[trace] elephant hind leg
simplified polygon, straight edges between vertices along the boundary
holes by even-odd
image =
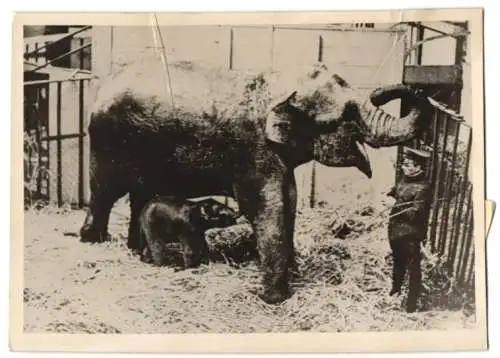
[[[115,173],[99,171],[95,166],[90,168],[92,177],[90,183],[91,195],[89,209],[83,224],[80,230],[80,242],[87,242],[96,243],[105,241],[108,236],[108,230],[109,217],[113,206],[116,201],[127,193],[126,187],[123,183],[123,178],[118,179],[119,174]]]

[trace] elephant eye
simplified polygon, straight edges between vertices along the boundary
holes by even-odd
[[[276,123],[275,126],[279,128],[280,130],[285,131],[289,130],[290,128],[290,123],[288,122],[278,122],[280,123]]]
[[[281,114],[285,112],[286,112],[286,104],[282,103],[275,106],[271,109],[271,111],[277,114]]]

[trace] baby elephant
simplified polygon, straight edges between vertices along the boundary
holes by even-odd
[[[205,232],[208,228],[229,226],[236,223],[236,215],[235,211],[212,199],[206,199],[199,202],[195,202],[180,198],[163,196],[154,198],[145,205],[141,212],[139,220],[142,250],[141,261],[146,262],[151,262],[156,266],[162,266],[166,264],[167,258],[167,243],[180,243],[185,268],[191,268],[199,266],[204,258],[208,257],[208,248],[205,238]]]

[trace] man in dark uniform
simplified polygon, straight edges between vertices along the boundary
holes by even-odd
[[[406,271],[409,271],[409,291],[406,306],[406,312],[414,312],[420,291],[422,277],[421,270],[421,243],[426,237],[432,192],[426,176],[426,162],[431,154],[427,152],[405,147],[403,161],[401,168],[403,176],[387,195],[394,197],[396,201],[390,214],[388,233],[393,260],[392,288],[390,292],[391,296],[401,291]]]

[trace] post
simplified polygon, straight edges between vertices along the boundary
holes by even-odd
[[[463,59],[465,55],[465,50],[467,42],[467,38],[465,36],[461,36],[456,38],[455,61],[455,65],[459,65],[461,69],[463,67],[462,65]],[[455,87],[455,94],[456,98],[453,104],[452,108],[457,111],[461,110],[460,109],[461,103],[461,96],[462,88],[460,85],[460,89]],[[466,31],[468,28],[467,23],[463,23]]]
[[[57,130],[57,179],[56,177],[57,183],[57,194],[58,206],[62,206],[62,150],[61,127],[61,103],[62,83],[57,81],[57,115],[56,120],[57,120],[56,124]]]
[[[274,33],[275,29],[274,25],[271,25],[270,30],[271,43],[270,50],[270,70],[271,72],[274,68]]]
[[[447,242],[445,240],[449,237],[451,243],[451,236],[448,235],[448,225],[451,197],[452,185],[453,181],[454,183],[457,152],[460,130],[460,123],[455,123],[454,141],[451,166],[450,172],[451,176],[445,183],[446,187],[444,197],[445,195],[444,210],[444,219],[441,228],[442,231],[440,235],[444,237],[444,241],[442,246],[440,250],[440,254],[444,254]]]
[[[323,62],[323,38],[320,34],[319,36],[318,53],[318,62]]]
[[[423,44],[420,44],[417,49],[416,52],[416,63],[417,65],[421,65],[422,64]],[[421,41],[424,39],[424,31],[425,31],[424,27],[422,27],[420,23],[417,23],[417,35],[416,42],[420,42]]]
[[[84,140],[83,136],[84,130],[84,81],[82,78],[79,82],[79,133],[80,135],[78,139],[78,202],[79,208],[83,208],[84,194],[84,184],[83,180],[84,174],[84,167],[83,163],[84,159]],[[84,52],[83,48],[80,52],[80,69],[83,69],[83,60]],[[84,46],[83,45],[84,40],[82,37],[80,40],[80,47]]]
[[[234,28],[230,27],[229,40],[229,60],[228,58],[229,63],[228,67],[230,71],[231,70],[233,69],[233,50],[234,34],[233,29]]]
[[[443,173],[445,172],[445,157],[448,137],[447,132],[448,134],[449,119],[447,115],[443,116],[444,121],[444,125],[443,136],[444,134],[443,143],[441,157],[437,156],[436,159],[438,159],[436,174],[434,178],[433,185],[434,189],[432,205],[433,204],[432,222],[434,223],[431,228],[431,252],[434,253],[440,248],[435,246],[441,238],[437,239],[434,237],[442,232],[436,230],[437,228],[437,221],[440,204],[439,197],[440,192],[439,191],[441,182],[446,180],[446,177],[443,177]],[[434,151],[437,151],[439,148],[438,144],[434,147]]]

